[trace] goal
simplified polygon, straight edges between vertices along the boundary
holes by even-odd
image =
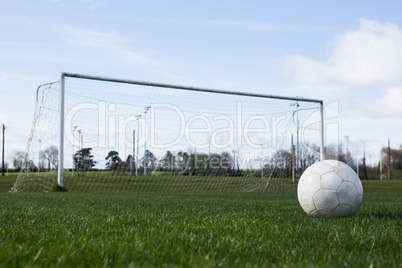
[[[37,88],[35,113],[32,128],[20,173],[11,191],[50,191],[59,185],[71,191],[194,191],[209,192],[240,191],[295,191],[298,177],[305,168],[320,159],[324,159],[324,117],[322,100],[218,90],[100,77],[67,73],[62,73],[59,81],[41,85]]]

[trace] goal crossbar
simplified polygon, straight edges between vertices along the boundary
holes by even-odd
[[[323,104],[323,100],[306,98],[300,97],[290,97],[274,95],[264,94],[249,93],[243,92],[222,90],[203,88],[177,85],[160,83],[156,83],[143,81],[134,80],[120,79],[105,77],[97,76],[85,75],[70,73],[62,73],[61,76],[64,77],[77,78],[93,80],[122,83],[145,86],[154,87],[170,88],[183,90],[204,92],[222,94],[235,95],[253,97],[265,98],[287,100],[294,101],[298,101],[318,103]]]

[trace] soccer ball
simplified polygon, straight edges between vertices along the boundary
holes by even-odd
[[[297,193],[299,202],[304,211],[309,215],[315,217],[345,217],[355,215],[361,205],[363,197],[363,188],[359,178],[352,168],[341,162],[334,160],[325,160],[315,163],[306,169],[299,180]]]

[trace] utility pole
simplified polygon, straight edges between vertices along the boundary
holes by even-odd
[[[291,136],[291,143],[292,159],[292,182],[296,181],[295,180],[295,148],[293,144],[293,133]]]
[[[390,142],[390,138],[388,138],[388,180],[391,180],[391,155]]]
[[[146,146],[146,142],[145,140],[144,147],[144,176],[148,175],[147,174],[147,153]]]
[[[2,148],[2,176],[4,176],[5,165],[4,160],[4,153],[5,149],[4,151],[5,143],[5,126],[3,123],[3,133]]]
[[[364,180],[368,180],[366,165],[366,161],[365,150],[364,148],[363,164],[363,171],[362,169],[363,174],[362,176]]]
[[[380,164],[379,162],[380,168],[380,180],[382,180],[382,162],[383,162],[381,158],[381,154],[380,156]]]
[[[139,150],[139,131],[140,133],[139,128],[139,120],[141,117],[141,115],[136,115],[137,125],[137,145],[136,162],[136,176],[138,176],[138,172],[139,164],[138,160]]]
[[[299,178],[301,175],[299,174],[299,170],[300,164],[299,166],[300,156],[299,137],[299,129],[300,123],[298,113],[298,111],[296,115],[297,117],[297,139],[296,156],[296,165],[297,171],[299,175]],[[297,101],[296,104],[298,108],[299,106],[298,102]]]
[[[239,163],[236,158],[236,153],[238,153],[241,151],[237,150],[232,150],[234,158],[234,162],[233,165],[235,170],[236,168],[236,164],[237,166],[237,170],[239,173]]]
[[[300,105],[299,104],[297,100],[296,103],[290,104],[290,106],[295,106],[296,108],[296,109],[293,113],[293,119],[296,112],[296,130],[297,128],[296,135],[296,151],[295,156],[296,154],[295,161],[295,166],[297,174],[299,174],[299,166],[300,166],[301,166],[300,152],[299,143],[299,133],[300,123],[298,113]],[[300,165],[299,164],[299,160],[300,161]]]
[[[73,148],[72,159],[72,176],[74,176],[74,168],[75,170],[74,161],[74,157],[75,143],[74,145],[75,141],[75,132],[77,128],[77,126],[74,126],[73,129],[73,140],[72,144]]]
[[[82,131],[80,130],[78,130],[78,147],[77,162],[77,174],[79,177],[79,173],[80,159],[81,148],[80,150],[81,133]]]
[[[84,164],[84,159],[83,144],[83,133],[81,136],[81,149],[82,155],[81,159],[82,163],[82,173],[83,175],[85,171]]]
[[[357,159],[357,163],[356,170],[357,174],[359,177],[360,179],[359,172],[359,158]]]
[[[147,168],[146,170],[147,164],[147,154],[146,145],[147,137],[143,137],[145,138],[144,143],[144,176],[148,175],[147,174]],[[148,111],[148,110],[152,107],[149,106],[145,107],[144,115],[145,123],[147,123],[146,119],[146,115]],[[147,131],[143,132],[146,133],[146,132]]]
[[[348,135],[345,136],[346,142],[346,162],[348,163],[345,163],[349,165],[349,153],[348,149],[349,137]]]
[[[131,175],[134,176],[135,162],[135,130],[133,130],[133,149],[132,162],[132,166]]]
[[[264,161],[263,152],[264,144],[260,144],[261,148],[261,178],[265,177],[264,176]]]
[[[38,159],[38,176],[40,176],[40,172],[41,156],[40,158],[41,154],[41,144],[42,140],[40,139],[38,140],[39,144],[39,148]]]
[[[209,153],[209,157],[211,154],[211,134],[209,134],[208,137],[208,142],[209,152],[208,150]]]

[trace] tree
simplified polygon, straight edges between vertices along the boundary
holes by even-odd
[[[301,172],[303,172],[310,166],[320,160],[319,158],[319,154],[318,153],[320,149],[320,147],[316,144],[305,143],[300,149],[299,156],[300,157],[299,162],[299,167]],[[291,157],[290,160],[291,162]]]
[[[40,152],[40,159],[45,160],[47,163],[47,169],[50,170],[56,170],[58,165],[58,149],[56,146],[52,145]]]
[[[8,163],[4,163],[4,173],[7,169],[8,171]],[[0,167],[0,169],[3,173],[3,167]]]
[[[165,155],[161,160],[163,167],[169,169],[169,170],[173,170],[175,167],[175,162],[176,158],[172,152],[171,151],[167,151]]]
[[[26,156],[25,152],[21,151],[16,151],[14,154],[13,161],[13,165],[16,170],[17,171],[19,172],[25,166]]]
[[[221,168],[225,170],[227,170],[231,168],[231,163],[235,163],[234,162],[230,153],[228,152],[222,152],[220,158],[221,156],[220,164],[221,162]],[[234,165],[233,168],[235,168]]]
[[[189,154],[186,152],[181,151],[177,153],[178,163],[179,168],[183,170],[187,168],[188,166],[189,158]]]
[[[402,169],[402,144],[399,149],[390,148],[390,152],[391,168],[400,169]],[[389,155],[388,151],[388,147],[383,147],[381,153],[383,161],[385,166],[388,167],[388,155]]]
[[[208,172],[208,155],[207,155],[204,153],[198,153],[194,152],[194,153],[190,155],[190,163],[191,175],[206,175]]]
[[[131,175],[134,176],[136,167],[135,166],[135,161],[133,156],[132,155],[128,155],[127,159],[126,157],[126,162],[124,162],[125,168],[125,170],[129,170],[131,171]]]
[[[118,167],[120,162],[122,161],[120,157],[119,158],[119,153],[116,151],[110,151],[106,157],[105,156],[105,160],[107,160],[107,163],[105,164],[106,168],[111,170],[119,168]]]
[[[22,151],[16,151],[13,160],[13,164],[17,172],[18,171],[36,171],[37,169],[37,168],[33,162],[33,161],[28,159],[26,153]]]
[[[348,165],[352,168],[355,168],[357,164],[349,151],[347,150],[344,151],[342,142],[339,144],[329,144],[326,148],[326,159],[332,159],[340,161]]]
[[[147,150],[146,149],[145,155],[143,159],[144,166],[145,164],[147,168],[147,169],[151,167],[154,168],[155,168],[156,161],[157,159],[153,153],[151,151]]]
[[[402,144],[398,149],[390,148],[389,152],[387,147],[383,147],[381,153],[381,159],[384,170],[388,170],[390,166],[390,168],[392,173],[391,174],[392,178],[401,178],[402,176]],[[390,162],[389,164],[389,160],[390,158]]]
[[[286,150],[282,149],[279,150],[274,153],[272,160],[272,161],[274,165],[274,169],[273,171],[269,169],[269,165],[264,166],[264,177],[269,175],[268,171],[269,172],[272,173],[271,177],[282,178],[288,178],[292,176],[292,153]]]
[[[93,157],[95,157],[91,154],[92,148],[83,148],[75,153],[73,158],[74,160],[75,165],[79,171],[86,171],[90,170],[95,166],[97,162],[93,160]]]
[[[228,175],[236,175],[232,171],[231,163],[233,163],[230,153],[226,152],[219,154],[212,154],[198,153],[194,150],[189,149],[189,152],[184,152],[180,151],[177,155],[178,161],[178,165],[182,171],[184,175],[197,175],[202,176],[213,175],[217,176]]]
[[[241,176],[241,174],[240,170],[236,170],[236,164],[233,160],[232,157],[229,152],[223,152],[220,154],[210,154],[208,160],[208,167],[207,174],[209,174],[217,176],[226,176],[224,175],[233,176]]]

